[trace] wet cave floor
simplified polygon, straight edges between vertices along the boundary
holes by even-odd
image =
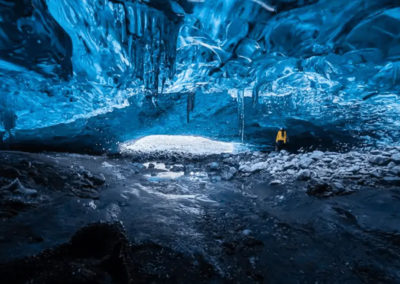
[[[255,282],[262,283],[321,283],[353,282],[394,283],[400,281],[400,161],[398,148],[363,152],[357,151],[344,154],[318,151],[303,154],[275,153],[249,153],[194,156],[188,155],[131,155],[95,156],[59,153],[0,152],[0,278],[3,283],[189,283]]]

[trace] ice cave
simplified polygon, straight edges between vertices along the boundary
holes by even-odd
[[[400,0],[0,0],[0,278],[3,283],[400,283],[400,68]]]

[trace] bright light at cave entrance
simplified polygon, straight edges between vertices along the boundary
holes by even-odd
[[[151,135],[139,139],[126,142],[120,144],[120,150],[122,153],[137,152],[143,152],[147,153],[156,152],[187,153],[203,155],[206,154],[234,153],[243,151],[244,147],[242,144],[217,141],[202,137],[196,136],[166,135]]]

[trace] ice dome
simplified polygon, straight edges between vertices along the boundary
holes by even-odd
[[[106,150],[114,148],[117,143],[148,135],[197,135],[229,141],[241,141],[263,147],[273,142],[273,133],[283,125],[301,146],[347,148],[356,145],[375,145],[398,144],[400,106],[398,101],[400,48],[399,37],[400,5],[396,1],[262,0],[203,0],[155,0],[139,1],[117,0],[7,0],[0,3],[0,132],[4,143],[45,147],[64,147]]]

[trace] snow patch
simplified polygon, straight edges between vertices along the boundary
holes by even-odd
[[[170,135],[150,135],[152,136],[147,136],[140,139],[126,142],[120,144],[120,153],[133,153],[137,152],[144,153],[165,152],[172,153],[187,153],[201,155],[205,155],[225,153],[235,153],[244,149],[244,146],[238,143],[232,143],[217,141],[202,137],[194,136]]]

